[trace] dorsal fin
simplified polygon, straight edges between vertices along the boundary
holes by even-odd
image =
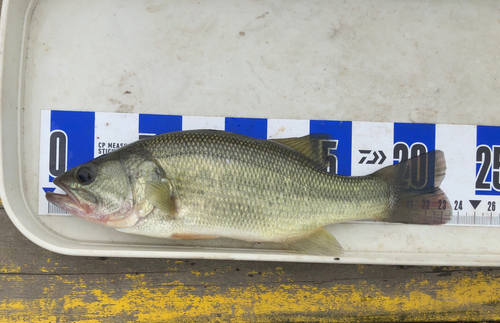
[[[312,159],[315,164],[322,169],[326,168],[328,164],[328,154],[327,149],[323,149],[323,142],[326,141],[333,140],[329,134],[314,134],[308,135],[301,137],[290,138],[276,139],[271,140],[291,148],[303,154]]]

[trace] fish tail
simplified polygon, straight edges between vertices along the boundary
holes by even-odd
[[[389,213],[382,221],[387,222],[421,224],[432,224],[437,225],[446,223],[451,219],[452,209],[449,201],[446,195],[439,187],[445,176],[446,164],[443,151],[436,150],[412,158],[382,169],[372,175],[388,181],[391,193],[390,202]]]

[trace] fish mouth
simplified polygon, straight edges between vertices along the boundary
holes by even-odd
[[[90,207],[90,205],[81,203],[69,187],[62,183],[55,184],[62,189],[66,194],[61,194],[50,192],[46,192],[45,196],[48,201],[54,204],[69,213],[76,216],[83,216],[87,215],[93,211],[93,208]]]

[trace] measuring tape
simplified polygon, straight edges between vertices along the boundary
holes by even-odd
[[[199,129],[209,129],[224,130],[262,139],[298,137],[313,133],[325,133],[331,135],[333,140],[324,142],[323,147],[329,155],[329,172],[349,176],[360,176],[370,174],[381,168],[435,149],[443,150],[447,165],[446,177],[440,186],[449,198],[453,212],[448,225],[467,225],[496,226],[500,225],[500,180],[500,127],[485,126],[371,122],[313,120],[206,117],[120,113],[113,113],[43,110],[41,117],[41,136],[39,192],[39,215],[65,215],[64,211],[46,202],[45,192],[63,192],[53,184],[53,179],[67,170],[140,139],[166,132]]]

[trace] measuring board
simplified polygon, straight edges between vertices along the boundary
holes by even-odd
[[[39,215],[65,215],[66,213],[45,199],[45,192],[64,193],[53,184],[53,179],[67,170],[140,139],[167,132],[200,129],[224,130],[260,139],[271,139],[303,136],[312,133],[323,133],[331,135],[333,139],[322,143],[329,156],[329,172],[349,176],[360,176],[370,174],[379,169],[417,155],[438,149],[444,152],[447,165],[446,176],[440,187],[447,194],[453,213],[448,225],[500,226],[500,194],[500,127],[486,126],[372,122],[307,120],[240,118],[114,113],[43,110],[41,115],[39,198]]]

